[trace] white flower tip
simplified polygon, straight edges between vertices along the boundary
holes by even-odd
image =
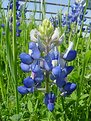
[[[30,35],[30,39],[35,42],[39,41],[38,40],[38,36],[41,34],[35,29],[33,29],[32,31],[31,29]]]
[[[59,39],[58,42],[59,40],[59,44],[61,44],[63,42],[65,35],[64,33]]]
[[[29,54],[31,57],[32,52],[33,53],[31,49],[29,49]]]
[[[57,66],[58,60],[52,60],[52,63],[53,67]]]
[[[56,83],[56,80],[54,80],[54,83]]]
[[[70,41],[69,43],[69,47],[68,47],[66,52],[63,57],[64,58],[66,58],[70,50],[72,50],[73,46],[73,42]]]
[[[53,41],[59,38],[59,30],[60,29],[56,28],[53,35],[52,36],[52,41]]]

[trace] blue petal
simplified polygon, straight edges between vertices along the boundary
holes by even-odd
[[[40,54],[41,54],[38,48],[34,48],[36,49],[33,49],[33,51],[31,55],[32,58],[35,59],[39,59],[40,58]]]
[[[54,103],[48,103],[47,107],[49,111],[53,111],[54,109]]]
[[[24,79],[23,83],[25,87],[29,88],[33,86],[34,84],[34,80],[30,77],[28,77]]]
[[[30,55],[25,53],[21,53],[20,56],[21,61],[25,64],[30,64],[34,61],[33,60]]]
[[[46,93],[44,98],[44,102],[46,106],[48,103],[48,93]]]
[[[66,76],[71,73],[71,71],[75,68],[72,66],[66,66],[63,70],[63,77],[67,77]]]
[[[25,72],[28,72],[32,70],[29,68],[31,68],[30,65],[29,65],[22,63],[20,65],[21,69]]]
[[[60,77],[62,73],[62,68],[61,70],[60,66],[57,66],[52,69],[52,74],[56,77]]]
[[[38,83],[42,82],[44,79],[44,73],[40,70],[39,72],[35,73],[35,75],[34,80]]]
[[[17,88],[19,93],[23,95],[28,93],[28,91],[26,87],[24,86],[20,86]]]
[[[35,63],[34,62],[31,66],[31,70],[35,73],[41,71],[40,68],[40,66]]]
[[[22,31],[23,30],[20,30],[17,28],[16,32],[20,34]]]
[[[54,94],[55,93],[50,92],[48,95],[48,103],[54,103],[56,98]]]
[[[74,50],[70,50],[69,53],[68,53],[66,58],[62,57],[67,61],[71,61],[75,59],[77,54],[78,53]]]
[[[44,57],[45,61],[44,62],[44,66],[47,71],[50,71],[52,68],[51,58],[50,58],[49,54]]]
[[[18,26],[20,26],[20,22],[18,20],[16,24]]]
[[[56,79],[56,83],[59,88],[62,88],[66,83],[66,82],[63,77],[60,77]]]
[[[76,89],[77,85],[75,83],[71,83],[69,82],[64,86],[64,90],[66,90],[68,92],[72,92]]]
[[[33,93],[34,91],[34,87],[30,87],[32,88],[27,88],[28,92]]]
[[[29,49],[33,49],[36,48],[36,43],[34,42],[30,42],[29,45]]]
[[[53,51],[49,53],[50,58],[53,60],[56,60],[54,59],[58,60],[59,56],[59,55],[58,51]]]
[[[19,37],[20,37],[20,33],[16,33],[16,36]]]

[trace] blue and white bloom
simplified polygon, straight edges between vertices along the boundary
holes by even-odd
[[[29,52],[28,54],[24,52],[20,54],[21,65],[20,63],[20,65],[22,70],[27,73],[31,71],[31,72],[30,76],[26,77],[23,81],[23,86],[19,86],[18,89],[19,93],[22,94],[27,94],[34,91],[34,89],[39,90],[40,90],[39,88],[43,82],[45,81],[45,86],[44,91],[45,89],[45,95],[44,102],[47,107],[49,111],[53,111],[56,98],[54,94],[49,87],[50,84],[56,84],[56,88],[57,86],[60,90],[62,96],[70,95],[76,88],[76,84],[68,82],[67,81],[67,77],[72,71],[74,67],[73,66],[69,66],[68,67],[67,62],[72,61],[75,59],[77,54],[75,50],[73,50],[73,42],[71,42],[70,41],[69,46],[66,51],[66,52],[60,54],[60,53],[58,50],[59,43],[60,45],[64,39],[64,33],[60,38],[59,29],[60,28],[56,28],[53,32],[53,27],[49,20],[45,19],[42,24],[39,28],[40,28],[39,31],[35,29],[30,32],[30,37],[32,41],[29,44]],[[46,24],[47,22],[47,26],[46,28]],[[49,33],[46,32],[48,31]],[[46,39],[45,41],[43,40]],[[38,86],[39,84],[40,86]]]

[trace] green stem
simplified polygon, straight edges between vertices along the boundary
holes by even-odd
[[[46,89],[46,93],[49,93],[49,73],[50,72],[46,71],[46,84],[45,85]],[[47,45],[46,50],[46,55],[49,51],[49,49]]]
[[[68,13],[69,15],[70,4],[70,0],[68,2]]]
[[[64,117],[64,121],[66,121],[66,117],[64,105],[64,97],[61,98],[62,103],[63,113]]]
[[[45,84],[46,88],[46,93],[49,93],[49,72],[46,71],[46,86]]]
[[[18,96],[17,85],[18,85],[17,82],[18,84],[17,79],[17,56],[16,49],[17,51],[16,38],[16,0],[13,0],[13,59],[14,73],[14,77],[15,87],[15,91],[16,105],[16,113],[19,113],[19,109],[18,100]]]
[[[42,15],[42,21],[45,17],[46,9],[45,3],[46,5],[45,0],[43,0],[41,3]]]

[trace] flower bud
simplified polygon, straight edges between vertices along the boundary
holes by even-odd
[[[44,40],[46,38],[50,38],[53,33],[53,27],[50,21],[46,19],[44,19],[42,25],[39,26],[39,31],[41,34],[41,36]]]

